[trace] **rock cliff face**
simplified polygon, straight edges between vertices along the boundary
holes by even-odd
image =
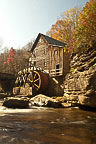
[[[85,106],[96,107],[96,49],[92,49],[94,50],[87,51],[86,53],[82,54],[77,54],[72,58],[70,66],[72,71],[72,72],[66,75],[64,83],[64,98],[65,98],[67,102],[74,104],[75,102],[76,104],[79,103],[81,105]]]

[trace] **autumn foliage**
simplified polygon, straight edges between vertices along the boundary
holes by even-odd
[[[56,24],[52,25],[51,29],[49,29],[51,30],[47,32],[47,35],[51,36],[53,38],[61,41],[67,43],[69,49],[70,47],[71,49],[71,46],[73,42],[73,32],[78,26],[79,14],[79,10],[77,8],[73,8],[69,10],[63,14],[59,20],[57,20]]]
[[[88,1],[83,9],[80,13],[79,24],[79,26],[76,30],[74,34],[75,34],[76,44],[78,50],[81,51],[79,50],[85,51],[90,48],[93,47],[95,47],[96,45],[96,0],[90,0],[90,1],[89,3]]]
[[[11,64],[9,63],[14,63],[15,62],[14,58],[15,60],[16,51],[12,48],[14,47],[12,47],[9,52],[8,54],[7,63],[9,65]]]
[[[28,67],[29,65],[29,58],[31,55],[30,53],[23,49],[14,50],[16,49],[12,48],[10,48],[12,49],[5,51],[5,52],[0,54],[0,72],[7,73],[11,73],[16,74],[19,72],[17,71],[23,70],[23,69]]]
[[[90,2],[87,2],[85,6],[81,11],[76,8],[73,8],[64,13],[61,17],[62,18],[56,21],[56,22],[47,33],[47,35],[51,36],[51,37],[61,41],[67,43],[69,51],[72,52],[85,51],[91,47],[93,47],[96,43],[96,0],[90,0]]]

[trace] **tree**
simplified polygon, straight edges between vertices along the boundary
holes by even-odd
[[[96,0],[90,0],[90,2],[87,2],[85,6],[81,12],[80,13],[79,26],[75,31],[74,33],[76,42],[76,46],[79,52],[80,51],[85,51],[90,48],[95,46],[93,45],[96,45]]]
[[[7,65],[6,61],[8,56],[8,50],[5,46],[5,48],[3,48],[3,53],[0,53],[0,72],[6,72],[8,68]]]
[[[8,54],[7,62],[8,66],[10,63],[14,63],[14,59],[16,54],[16,52],[13,48],[12,46]]]
[[[6,73],[17,74],[18,72],[19,71],[29,67],[29,57],[31,57],[31,53],[27,52],[26,50],[22,48],[23,49],[19,49],[15,50],[14,48],[11,48],[9,51],[8,48],[6,52],[6,50],[2,53],[0,55],[0,72]]]
[[[47,35],[51,36],[53,38],[61,41],[67,43],[69,49],[71,49],[74,39],[73,41],[73,31],[78,27],[79,13],[80,12],[77,8],[73,8],[64,13],[61,17],[61,19],[57,20],[55,24],[53,25],[52,26],[50,30],[50,31],[47,32]]]
[[[29,51],[30,52],[33,44],[35,40],[34,38],[32,41],[31,39],[31,41],[26,44],[28,45],[25,45],[22,49],[26,51]]]
[[[27,50],[22,49],[18,49],[16,52],[15,63],[16,61],[16,72],[17,72],[21,70],[25,69],[29,67],[29,58],[31,57],[31,53],[26,51]]]

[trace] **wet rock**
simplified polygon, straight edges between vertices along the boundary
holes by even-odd
[[[67,108],[72,107],[71,103],[61,103],[62,105],[62,107]]]
[[[54,107],[55,108],[62,107],[61,103],[55,99],[53,99],[44,95],[40,94],[36,96],[32,98],[31,97],[29,104],[30,108],[33,106],[46,107]]]
[[[96,101],[95,103],[96,97],[96,50],[94,47],[94,49],[90,51],[85,53],[86,54],[76,54],[71,61],[70,67],[71,67],[73,71],[66,75],[68,76],[65,77],[64,86],[64,97],[65,97],[67,102],[69,102],[70,101],[73,105],[73,101],[74,102],[78,104],[92,107],[96,107]]]
[[[29,99],[28,98],[24,98],[12,97],[6,97],[8,98],[4,98],[3,106],[4,106],[8,108],[28,108],[29,104]]]

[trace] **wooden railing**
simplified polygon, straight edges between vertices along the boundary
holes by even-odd
[[[50,70],[50,76],[59,76],[63,74],[63,69],[61,68],[57,69],[54,69]]]

